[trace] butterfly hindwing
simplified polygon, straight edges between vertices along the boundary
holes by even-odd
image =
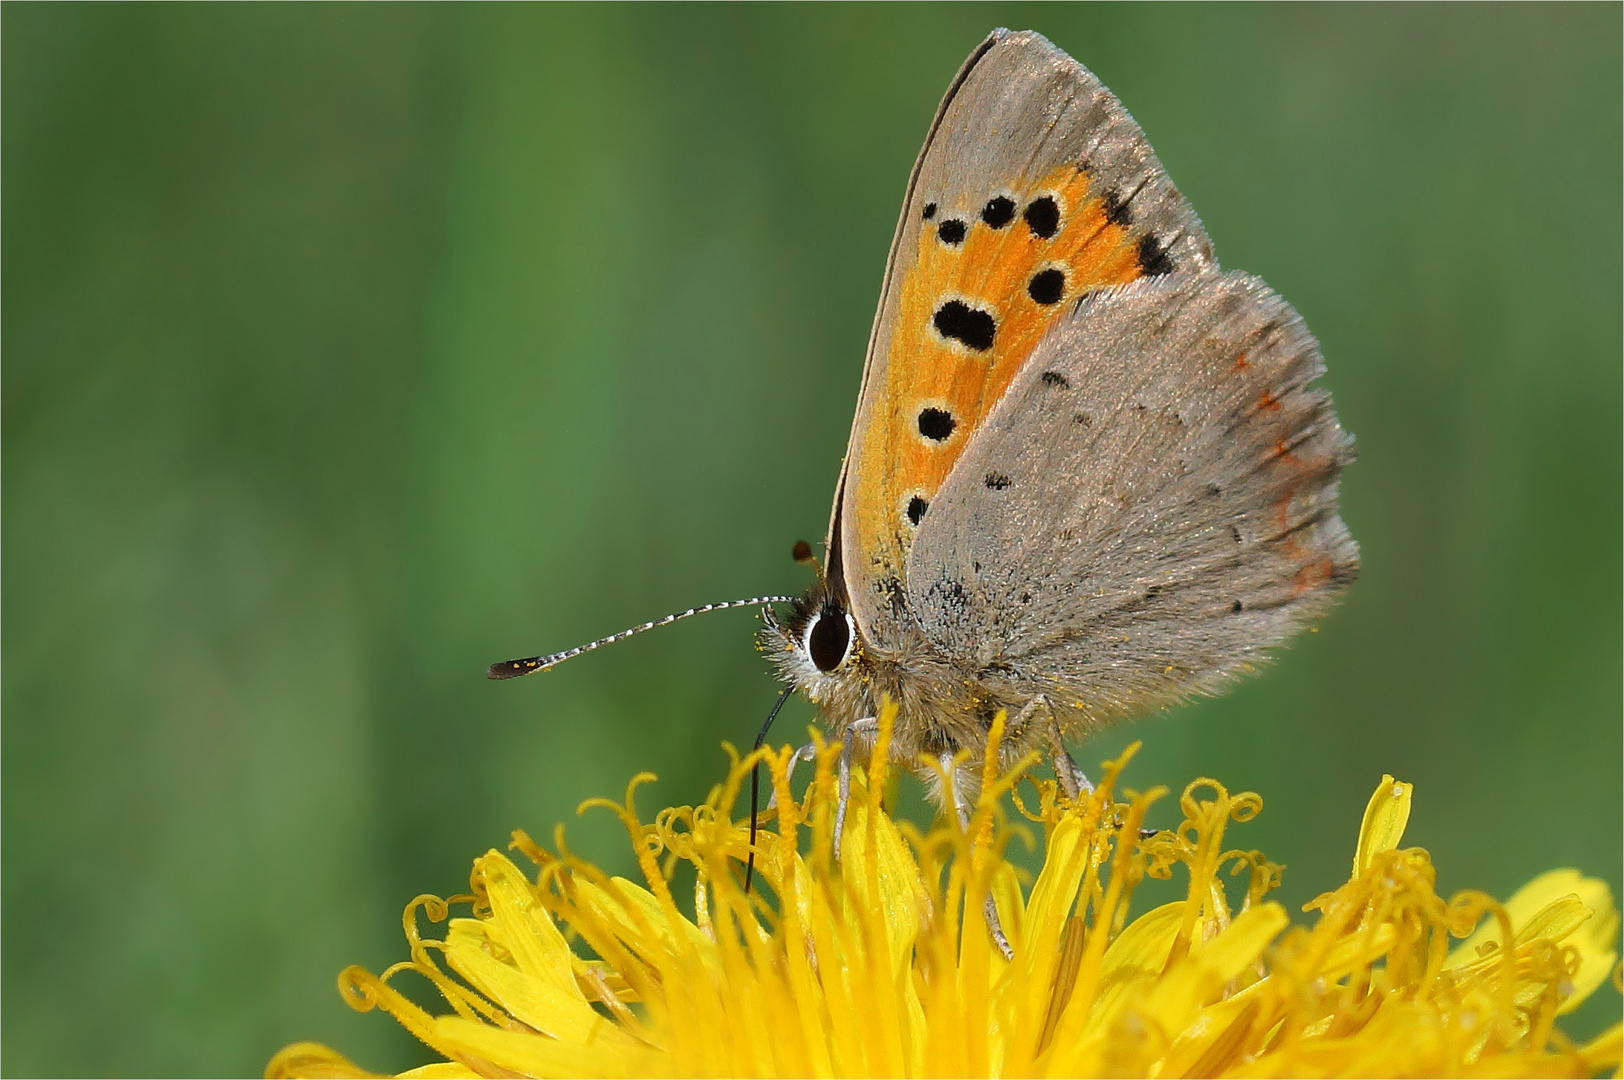
[[[832,535],[856,619],[873,645],[890,645],[902,606],[902,575],[917,532],[932,513],[939,491],[987,415],[1051,325],[1090,289],[1215,265],[1206,234],[1172,185],[1133,119],[1091,73],[1037,34],[997,31],[970,58],[942,105],[910,182],[871,342]]]
[[[1317,345],[1293,309],[1255,277],[1234,273],[1173,274],[1088,296],[1044,339],[968,448],[918,535],[908,566],[908,589],[926,636],[950,657],[1019,700],[1043,693],[1087,726],[1215,688],[1315,615],[1358,573],[1358,549],[1337,513],[1338,478],[1353,452],[1324,392],[1309,385],[1324,369]]]

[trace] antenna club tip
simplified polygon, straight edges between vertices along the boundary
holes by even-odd
[[[530,659],[510,660],[493,664],[488,668],[486,677],[491,680],[505,680],[528,674],[540,668],[539,657]]]

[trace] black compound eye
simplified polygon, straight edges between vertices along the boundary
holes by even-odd
[[[805,637],[805,644],[809,657],[819,670],[826,673],[834,671],[845,661],[850,652],[851,638],[851,629],[849,617],[839,610],[825,610],[819,612],[808,626]]]

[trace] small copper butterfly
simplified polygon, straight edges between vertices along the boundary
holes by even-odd
[[[1092,73],[1038,34],[998,29],[974,50],[948,88],[911,175],[888,263],[818,580],[804,596],[755,598],[695,610],[788,601],[785,615],[767,607],[762,643],[788,688],[814,701],[833,736],[861,749],[885,700],[899,706],[890,753],[932,783],[941,802],[963,808],[974,794],[993,717],[1007,715],[1002,768],[1033,750],[1047,754],[1072,795],[1087,784],[1062,742],[1193,695],[1213,693],[1263,660],[1357,577],[1359,550],[1338,514],[1338,479],[1354,453],[1325,392],[1311,385],[1324,369],[1318,346],[1295,311],[1256,277],[1220,269],[1202,224],[1172,184],[1135,121]],[[493,678],[540,669],[626,634],[564,653],[493,666]]]

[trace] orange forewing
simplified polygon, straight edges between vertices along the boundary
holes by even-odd
[[[970,214],[964,243],[954,247],[941,241],[934,226],[919,230],[916,258],[900,282],[899,303],[885,368],[886,386],[861,442],[861,466],[846,504],[857,519],[857,559],[883,576],[900,577],[915,528],[907,509],[916,498],[928,505],[988,413],[1052,323],[1080,295],[1098,287],[1129,282],[1142,275],[1136,233],[1109,219],[1105,199],[1091,194],[1089,173],[1069,165],[1013,197],[1018,207],[1049,194],[1060,208],[1059,230],[1045,240],[1018,215],[998,230]],[[996,324],[992,348],[980,353],[939,334],[933,320],[942,303],[956,299],[993,314]],[[1028,292],[1034,275],[1056,267],[1065,273],[1063,294],[1053,303],[1041,303]],[[937,442],[920,433],[919,418],[923,409],[943,410],[953,418],[952,433]]]

